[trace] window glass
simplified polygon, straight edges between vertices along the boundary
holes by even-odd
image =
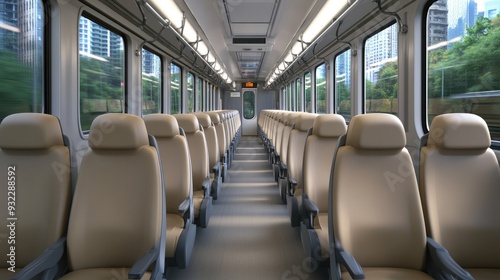
[[[203,99],[203,81],[202,79],[198,77],[197,80],[196,84],[197,88],[196,93],[197,93],[196,102],[196,111],[203,111],[202,105]]]
[[[336,113],[342,115],[346,120],[350,120],[351,116],[351,54],[351,50],[349,49],[336,56],[335,61],[335,101]]]
[[[364,49],[365,55],[365,112],[372,113],[380,112],[385,113],[398,114],[398,25],[394,24],[373,35],[366,40]]]
[[[326,92],[327,88],[326,83],[326,64],[321,64],[316,68],[315,77],[315,85],[316,109],[316,113],[321,114],[323,114],[327,112],[326,105]]]
[[[171,87],[170,106],[170,114],[177,114],[182,112],[181,109],[182,104],[181,99],[182,77],[182,72],[181,68],[177,65],[172,63],[171,66],[171,82],[170,89]]]
[[[80,123],[82,131],[88,131],[93,120],[98,116],[105,113],[112,113],[125,112],[125,69],[124,40],[122,36],[83,16],[80,17],[79,38],[79,53],[80,65],[79,69],[80,75]]]
[[[474,113],[485,119],[489,127],[492,139],[500,141],[500,54],[499,50],[500,34],[500,17],[498,8],[500,8],[500,0],[478,1],[472,1],[467,5],[460,5],[450,0],[440,0],[433,3],[428,10],[427,17],[427,66],[427,126],[431,123],[433,118],[439,114],[457,112]]]
[[[153,113],[161,113],[162,95],[161,62],[161,58],[157,55],[143,48],[142,55],[142,114],[145,115]]]
[[[296,80],[296,89],[297,107],[297,111],[302,111],[302,82],[300,78]]]
[[[187,106],[188,104],[187,112],[190,113],[194,112],[195,108],[195,77],[193,73],[189,72],[187,74]]]
[[[44,33],[44,8],[42,0],[32,1],[22,0],[24,1],[0,1],[0,85],[0,122],[7,116],[14,113],[25,112],[44,112],[44,100],[45,96],[44,89],[45,85],[44,60],[44,44],[45,40]],[[18,17],[20,13],[24,17]]]
[[[245,119],[253,119],[255,115],[255,95],[253,91],[245,91],[243,94],[243,102],[244,100],[243,109],[243,114]]]
[[[304,82],[305,108],[305,112],[312,112],[311,92],[311,74],[312,73],[308,72],[304,75]]]

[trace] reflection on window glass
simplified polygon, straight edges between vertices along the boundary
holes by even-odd
[[[194,91],[195,83],[195,77],[193,73],[189,72],[187,74],[187,92],[188,96],[187,97],[188,113],[190,113],[194,112],[195,102],[195,95]]]
[[[312,112],[311,92],[311,73],[309,72],[304,75],[304,84],[305,102],[305,112]]]
[[[161,69],[161,59],[159,56],[144,49],[143,48],[142,55],[142,114],[145,115],[153,113],[161,113],[162,95],[161,88],[162,90]]]
[[[0,32],[0,121],[8,115],[21,112],[43,112],[44,102],[44,16],[44,11],[43,4],[41,0],[29,2],[33,6],[27,6],[29,1],[2,1],[0,4],[0,22],[2,25]],[[26,15],[22,18],[17,15]]]
[[[289,84],[286,86],[287,90],[286,96],[287,104],[287,110],[292,110],[291,104],[292,94],[292,88],[291,84]]]
[[[197,88],[196,93],[197,91],[196,104],[196,111],[201,111],[204,109],[200,106],[202,106],[203,98],[202,100],[203,92],[203,81],[202,79],[198,77],[197,80],[196,84]]]
[[[255,96],[254,92],[250,91],[245,91],[243,94],[243,102],[244,100],[243,109],[243,114],[245,119],[253,119],[255,115]]]
[[[500,0],[484,1],[481,6],[474,2],[458,10],[454,1],[438,0],[428,9],[427,22],[427,105],[428,126],[436,115],[446,113],[459,112],[474,113],[485,119],[489,127],[492,139],[500,141],[500,54],[499,50],[500,34]]]
[[[80,123],[82,131],[88,131],[93,120],[101,114],[108,113],[124,112],[125,106],[125,82],[124,41],[123,37],[104,27],[84,17],[80,17],[79,34],[80,81]]]
[[[350,120],[351,116],[351,96],[350,92],[351,86],[351,50],[348,50],[336,56],[335,61],[335,104],[336,108],[335,112],[343,116],[346,120]]]
[[[326,88],[327,90],[326,83],[326,64],[322,64],[316,68],[315,76],[316,108],[316,113],[321,114],[327,113],[326,112]]]
[[[300,78],[296,80],[296,91],[297,107],[297,111],[302,111],[302,83]]]
[[[367,113],[383,112],[384,113],[398,114],[398,47],[398,24],[394,24],[368,38],[365,43],[365,109]]]
[[[181,103],[182,73],[181,68],[177,65],[172,63],[171,66],[171,84],[170,89],[171,87],[170,108],[170,114],[177,114],[182,112],[181,107],[182,103]]]

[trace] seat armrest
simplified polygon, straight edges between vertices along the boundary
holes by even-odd
[[[350,275],[352,279],[364,279],[365,277],[364,273],[361,266],[360,266],[352,255],[346,251],[345,250],[340,243],[336,243],[335,248],[336,257],[340,262],[346,269]]]
[[[303,202],[305,210],[309,217],[309,221],[308,225],[307,225],[309,229],[312,229],[314,226],[314,218],[318,215],[319,211],[319,210],[317,206],[314,201],[310,200],[307,196],[304,195],[303,198]]]
[[[16,274],[12,279],[31,279],[48,269],[52,268],[59,262],[65,250],[66,237],[62,237],[62,238],[53,243],[53,244],[42,252],[42,254],[32,261]]]
[[[138,260],[136,261],[130,270],[128,274],[128,278],[131,279],[141,279],[146,271],[150,266],[150,265],[156,261],[157,261],[158,256],[158,252],[159,253],[157,249],[152,249],[145,254]]]
[[[178,209],[179,214],[183,216],[189,211],[190,207],[190,200],[188,196],[179,206]]]
[[[215,173],[216,177],[219,176],[220,172],[220,162],[216,162],[212,168],[213,173]]]
[[[288,177],[288,168],[286,164],[284,162],[280,161],[279,164],[280,169],[281,173],[283,175],[283,179],[285,177]]]
[[[202,185],[202,189],[203,189],[205,193],[205,197],[209,196],[210,194],[210,186],[211,182],[210,181],[210,177],[206,177],[203,182]]]
[[[295,189],[295,188],[298,184],[297,180],[293,178],[289,178],[289,182],[288,191],[289,196],[293,196]]]
[[[448,276],[450,278],[461,280],[473,280],[474,278],[464,269],[457,264],[446,249],[430,237],[427,237],[428,269],[430,270],[429,273],[433,276],[432,274],[436,274]]]

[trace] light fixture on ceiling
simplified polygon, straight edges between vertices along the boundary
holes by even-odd
[[[228,83],[233,82],[228,76],[225,71],[210,50],[206,43],[201,40],[196,30],[186,18],[184,13],[177,5],[174,0],[151,0],[144,4],[164,21],[171,26],[175,33],[182,39],[214,70],[214,72],[218,73],[221,78]]]
[[[266,85],[269,86],[282,74],[307,50],[309,46],[317,40],[325,30],[332,26],[337,19],[357,0],[327,0],[319,12],[302,34],[298,37],[296,42],[291,47],[284,58],[272,72],[273,73],[267,80]]]

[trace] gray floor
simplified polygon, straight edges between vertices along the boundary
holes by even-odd
[[[271,166],[268,162],[262,145],[256,137],[243,136],[237,149],[233,163],[218,199],[214,201],[212,217],[206,229],[198,228],[194,250],[190,265],[187,269],[167,268],[167,280],[185,280],[196,279],[219,280],[260,279],[267,280],[286,279],[303,280],[328,279],[328,272],[326,268],[309,267],[304,255],[300,239],[299,228],[291,228],[288,216],[286,206],[281,203],[276,183],[273,178]]]

